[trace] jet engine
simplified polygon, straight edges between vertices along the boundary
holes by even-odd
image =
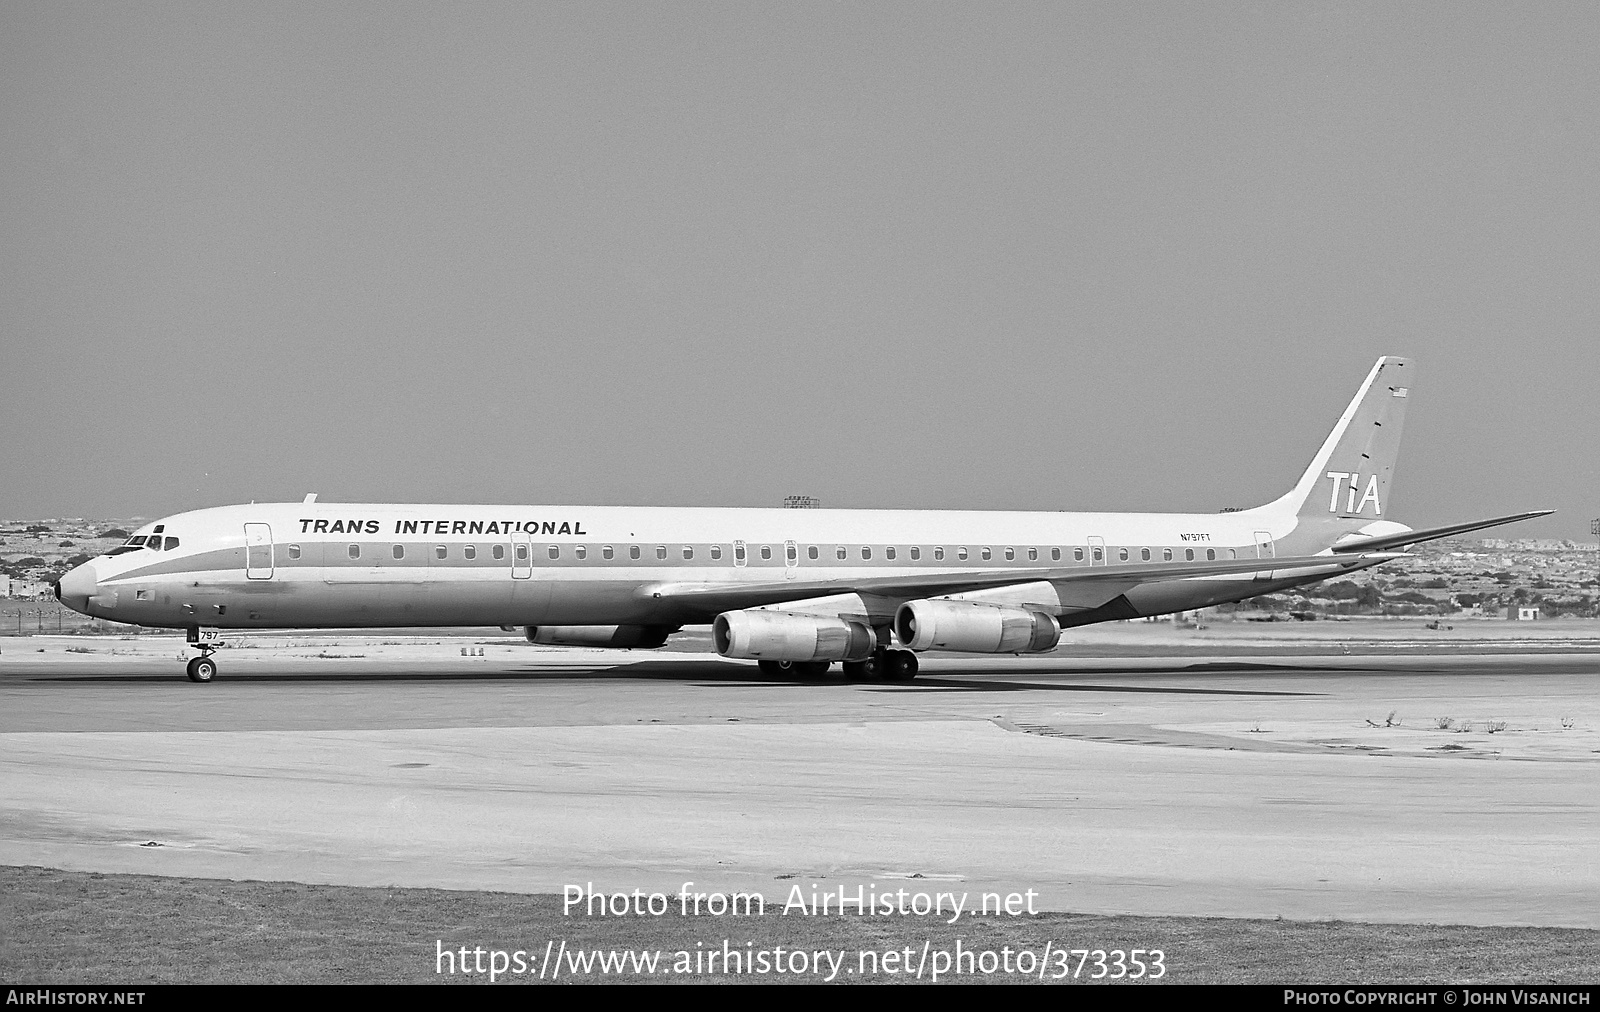
[[[858,661],[869,657],[876,646],[876,635],[867,623],[834,617],[823,617],[759,610],[742,610],[718,614],[713,624],[714,645],[723,657],[780,661]]]
[[[895,616],[895,631],[901,643],[919,652],[932,649],[992,653],[1042,652],[1055,648],[1060,638],[1060,625],[1054,617],[1044,612],[1019,607],[950,600],[915,600],[901,605]]]
[[[677,627],[660,625],[579,625],[575,626],[527,626],[524,631],[528,641],[534,644],[623,648],[657,648],[664,644],[668,636],[677,631]]]

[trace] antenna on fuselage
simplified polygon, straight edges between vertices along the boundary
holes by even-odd
[[[311,493],[306,495],[302,504],[308,506],[314,504],[317,498],[317,493]]]

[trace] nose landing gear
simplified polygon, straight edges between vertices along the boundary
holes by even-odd
[[[190,659],[186,667],[187,676],[190,681],[200,683],[211,682],[217,673],[218,667],[211,655],[222,643],[219,629],[206,629],[192,626],[187,629],[187,643],[201,652],[200,656]]]

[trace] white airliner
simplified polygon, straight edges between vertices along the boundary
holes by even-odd
[[[1274,502],[1244,511],[1198,514],[347,504],[316,502],[237,505],[176,514],[141,528],[123,545],[66,573],[55,588],[61,602],[87,615],[148,626],[184,628],[200,654],[187,664],[192,681],[210,681],[221,629],[522,625],[534,643],[654,648],[684,625],[710,623],[721,656],[758,660],[764,670],[816,676],[841,660],[848,678],[904,680],[915,677],[918,651],[1021,653],[1054,650],[1065,627],[1201,608],[1309,583],[1401,558],[1403,546],[1548,514],[1538,511],[1416,531],[1389,519],[1389,493],[1414,367],[1406,358],[1380,358],[1295,487]]]

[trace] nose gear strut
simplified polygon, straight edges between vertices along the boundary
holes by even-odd
[[[202,630],[197,626],[189,626],[185,632],[188,645],[200,651],[200,655],[189,660],[186,669],[188,680],[199,683],[209,682],[217,675],[218,666],[210,656],[222,643],[219,630],[205,630],[206,636],[202,636]]]

